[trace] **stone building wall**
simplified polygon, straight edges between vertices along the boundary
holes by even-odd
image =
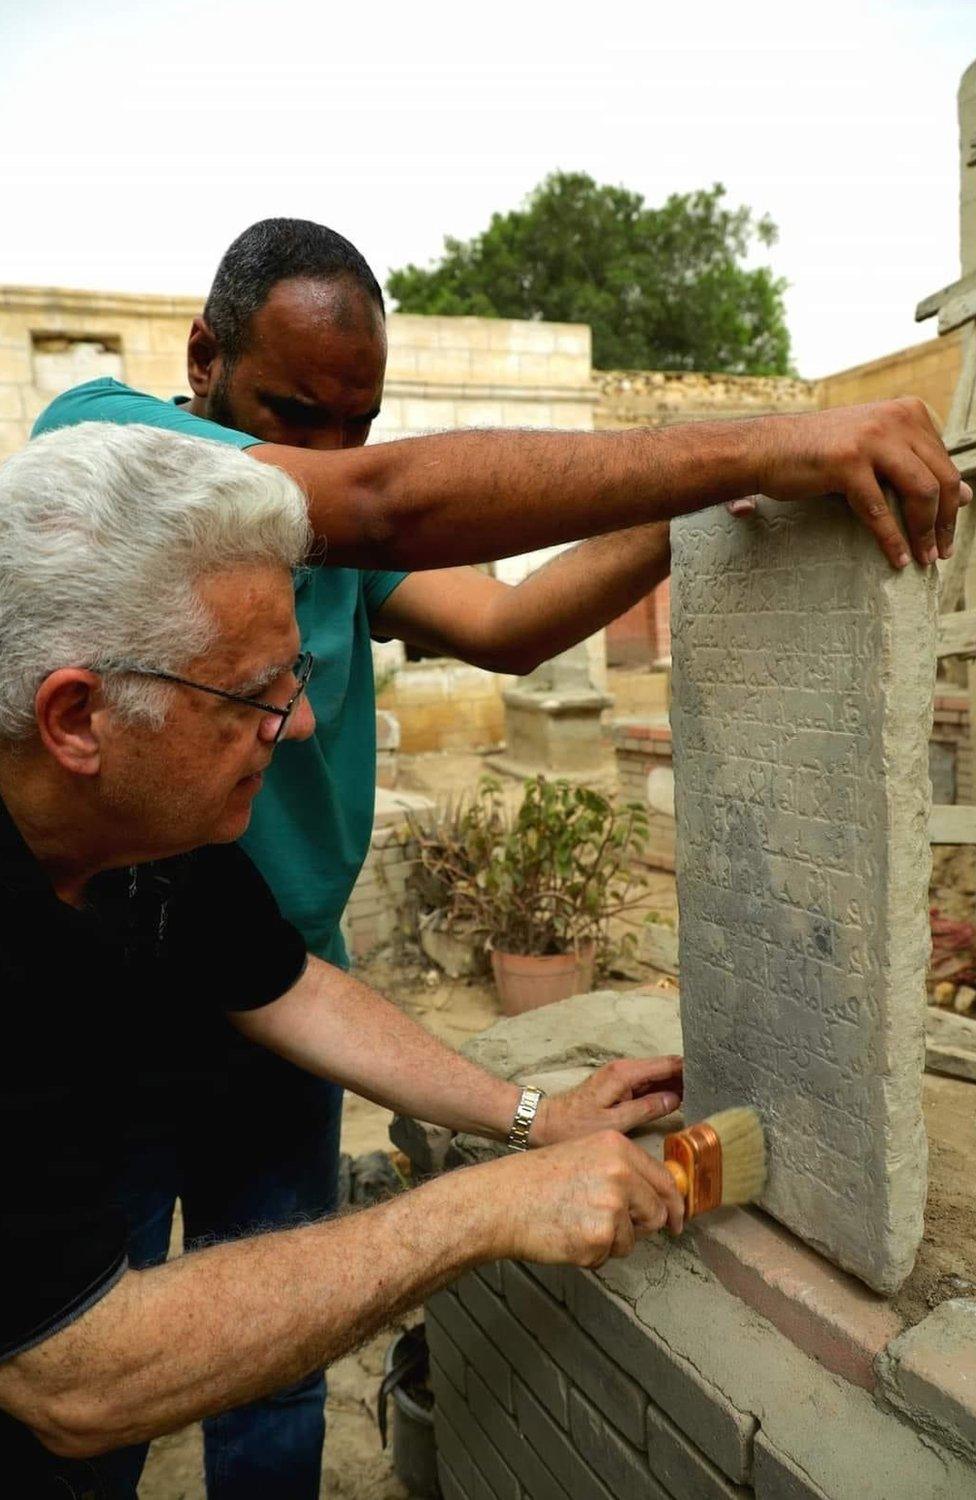
[[[829,376],[817,382],[817,405],[823,408],[859,404],[906,395],[918,395],[931,406],[940,424],[944,423],[948,415],[954,390],[961,370],[963,329],[954,332]]]

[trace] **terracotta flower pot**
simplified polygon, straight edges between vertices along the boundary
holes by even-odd
[[[492,949],[491,962],[502,1014],[513,1015],[589,991],[593,985],[595,961],[595,945],[591,940],[580,944],[578,952],[545,956],[516,955]]]

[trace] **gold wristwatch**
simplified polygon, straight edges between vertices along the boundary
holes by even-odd
[[[540,1103],[545,1095],[543,1090],[527,1086],[522,1088],[519,1101],[507,1140],[507,1145],[510,1151],[525,1151],[528,1146],[530,1133]]]

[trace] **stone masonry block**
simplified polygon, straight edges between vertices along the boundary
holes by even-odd
[[[495,1295],[478,1275],[469,1275],[457,1284],[463,1305],[489,1338],[562,1426],[568,1427],[568,1388],[566,1378],[554,1362],[540,1347],[533,1335],[515,1318],[501,1299]]]
[[[507,1409],[514,1412],[510,1366],[452,1293],[444,1291],[429,1300],[427,1307],[432,1310],[435,1319],[453,1341],[465,1359],[479,1370],[484,1380]]]
[[[521,1486],[510,1466],[502,1456],[496,1444],[486,1433],[481,1423],[475,1420],[467,1402],[457,1395],[447,1378],[439,1378],[436,1366],[433,1371],[435,1399],[434,1417],[437,1446],[453,1465],[456,1451],[466,1452],[470,1457],[473,1468],[482,1478],[494,1500],[520,1500]]]
[[[742,1500],[751,1494],[751,1489],[730,1481],[688,1438],[653,1401],[648,1407],[647,1422],[647,1453],[652,1473],[663,1481],[671,1495],[694,1494],[697,1500]]]
[[[535,1336],[573,1383],[580,1387],[601,1410],[635,1446],[643,1444],[646,1400],[641,1388],[622,1371],[580,1327],[573,1317],[517,1266],[509,1262],[502,1269],[507,1301],[514,1314]]]
[[[901,1330],[902,1321],[889,1303],[825,1260],[783,1228],[754,1211],[731,1208],[695,1220],[694,1241],[704,1261],[725,1286],[757,1310],[798,1346],[827,1368],[870,1391],[875,1387],[874,1359]]]
[[[622,1500],[631,1495],[643,1495],[649,1492],[633,1487],[624,1491],[615,1487],[614,1476],[605,1469],[587,1463],[568,1434],[555,1423],[521,1381],[515,1381],[516,1405],[520,1429],[536,1451],[574,1500]],[[637,1477],[642,1477],[646,1484],[648,1474],[646,1463]],[[651,1490],[648,1499],[655,1494]]]
[[[494,1500],[494,1492],[482,1476],[464,1443],[444,1414],[443,1410],[437,1410],[435,1414],[438,1467],[440,1474],[442,1464],[450,1470],[450,1478],[455,1486],[455,1493],[460,1494],[463,1500]],[[449,1487],[444,1485],[442,1477],[442,1486],[445,1492],[444,1500],[449,1500]]]
[[[572,1439],[580,1455],[604,1480],[616,1500],[665,1500],[677,1491],[667,1491],[657,1480],[649,1467],[646,1453],[634,1447],[623,1439],[592,1404],[574,1390],[571,1394],[570,1402]]]
[[[919,1425],[961,1454],[976,1459],[976,1299],[958,1298],[943,1302],[920,1323],[898,1336],[879,1359],[878,1366],[883,1388],[890,1401]],[[976,1495],[976,1468],[972,1484]]]
[[[754,1453],[754,1466],[753,1481],[756,1500],[833,1500],[790,1458],[767,1439],[761,1430],[757,1435]]]
[[[929,783],[927,761],[934,678],[937,579],[933,570],[894,572],[842,501],[779,506],[767,500],[745,524],[716,507],[672,525],[672,720],[679,847],[679,895],[686,1118],[697,1119],[730,1105],[753,1104],[760,1110],[769,1141],[770,1175],[763,1206],[821,1252],[884,1293],[896,1289],[910,1271],[921,1235],[926,1184],[921,1102],[925,970],[929,947],[927,912]]]
[[[564,1267],[555,1265],[520,1263],[526,1271],[544,1287],[557,1301],[564,1301]]]
[[[465,1394],[465,1362],[460,1350],[428,1307],[425,1311],[425,1335],[431,1362],[439,1366],[461,1396]]]
[[[501,1268],[501,1263],[496,1261],[482,1265],[475,1274],[485,1281],[494,1292],[501,1296],[503,1292],[503,1288]]]
[[[468,1369],[468,1404],[476,1419],[503,1459],[518,1476],[532,1500],[571,1500],[567,1493],[509,1415],[504,1410],[475,1372]]]
[[[748,1480],[751,1464],[752,1439],[756,1426],[754,1417],[738,1410],[719,1389],[705,1380],[696,1369],[635,1315],[631,1308],[588,1272],[567,1277],[567,1304],[582,1328],[592,1335],[688,1437],[734,1482]]]

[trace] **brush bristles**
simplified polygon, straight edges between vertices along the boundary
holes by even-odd
[[[718,1137],[722,1153],[722,1204],[748,1203],[759,1197],[765,1185],[767,1172],[765,1140],[758,1112],[749,1107],[734,1107],[710,1117],[707,1121]]]

